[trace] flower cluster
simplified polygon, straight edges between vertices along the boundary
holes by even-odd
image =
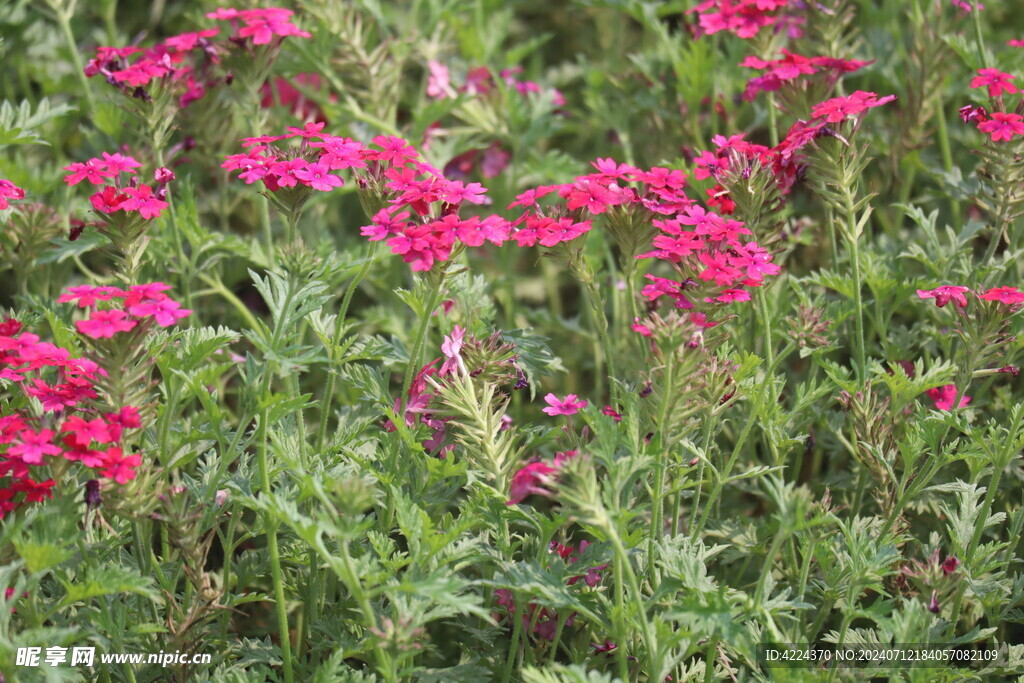
[[[687,13],[698,13],[700,30],[709,35],[723,31],[730,32],[741,38],[753,38],[762,28],[778,24],[783,18],[780,11],[794,4],[789,0],[705,0],[687,11]]]
[[[772,151],[777,154],[778,163],[795,170],[799,169],[806,147],[823,137],[833,137],[846,141],[858,130],[863,120],[863,115],[870,109],[885,105],[895,100],[895,95],[880,96],[872,92],[858,90],[846,96],[832,98],[816,104],[811,108],[811,118],[807,120],[798,120],[793,124],[785,137]]]
[[[452,86],[450,72],[447,66],[435,60],[429,60],[428,65],[428,77],[426,91],[427,96],[433,99],[443,99],[455,97],[459,93],[486,96],[495,91],[495,78],[487,67],[476,67],[469,70],[462,85],[457,89]],[[516,75],[522,72],[522,67],[514,67],[500,71],[499,77],[505,86],[525,97],[544,93],[544,89],[536,82],[516,79]],[[554,106],[565,106],[566,102],[561,92],[556,89],[549,89]]]
[[[531,495],[551,496],[553,492],[548,487],[554,483],[561,468],[571,459],[579,454],[575,451],[557,452],[550,464],[538,459],[523,466],[513,474],[510,484],[510,497],[506,504],[511,505],[518,504]]]
[[[250,40],[253,45],[267,45],[277,38],[292,36],[306,38],[310,38],[311,34],[302,30],[291,21],[293,11],[283,8],[271,7],[241,10],[230,8],[220,8],[213,12],[206,14],[206,18],[230,22],[233,32],[229,40],[240,43]]]
[[[753,101],[759,92],[774,92],[779,90],[785,85],[805,80],[801,76],[821,74],[825,82],[825,87],[828,91],[842,75],[856,71],[871,64],[873,61],[846,60],[827,56],[806,57],[782,48],[783,57],[776,60],[766,60],[753,56],[748,56],[739,65],[766,72],[749,80],[743,95],[744,100]]]
[[[641,255],[644,259],[652,257],[672,264],[682,278],[681,282],[650,275],[646,276],[650,283],[643,288],[642,293],[651,303],[664,296],[671,298],[678,309],[689,310],[694,308],[694,302],[685,291],[700,287],[699,280],[712,289],[702,298],[705,303],[717,302],[724,303],[750,300],[750,293],[744,288],[760,286],[766,276],[778,274],[781,268],[772,262],[772,254],[752,240],[746,240],[743,236],[751,234],[742,222],[722,217],[695,204],[674,217],[654,221],[662,233],[654,238],[654,251]]]
[[[516,390],[528,387],[525,374],[518,366],[515,347],[502,339],[499,331],[481,340],[467,333],[465,328],[455,325],[451,333],[445,336],[441,345],[442,356],[434,359],[424,365],[413,380],[403,407],[402,397],[396,398],[393,408],[394,415],[402,415],[407,429],[422,424],[430,430],[431,436],[421,444],[427,452],[443,458],[455,448],[455,443],[448,441],[446,424],[451,416],[445,415],[444,394],[446,383],[456,377],[466,376],[494,387],[509,387]],[[395,431],[395,424],[389,418],[383,427],[388,431]]]
[[[569,183],[532,188],[520,194],[508,208],[523,207],[524,211],[512,222],[517,228],[511,237],[523,248],[538,244],[548,248],[573,240],[590,231],[596,218],[604,214],[610,233],[621,245],[625,238],[632,239],[643,231],[635,226],[649,226],[653,217],[671,215],[691,205],[693,201],[685,195],[686,177],[683,171],[658,167],[646,171],[626,164],[620,164],[610,158],[600,158],[592,163],[597,172],[579,176]],[[550,195],[560,201],[539,201]]]
[[[231,78],[215,74],[212,69],[220,63],[229,44],[218,44],[212,40],[221,33],[217,27],[171,36],[147,48],[129,46],[118,48],[101,45],[83,69],[87,77],[101,76],[128,96],[150,102],[156,91],[173,93],[178,99],[178,106],[183,108],[205,96],[208,88],[220,82],[226,82]],[[273,8],[238,10],[224,7],[208,14],[206,18],[229,21],[234,32],[228,39],[233,44],[265,45],[288,36],[311,37],[291,22],[292,10]]]
[[[955,555],[948,555],[942,560],[939,548],[935,548],[931,555],[923,560],[915,560],[903,565],[895,578],[896,588],[905,593],[930,594],[928,610],[937,615],[941,610],[941,603],[953,592],[955,583],[958,578],[957,571],[961,563]]]
[[[402,397],[395,398],[393,413],[402,416],[406,428],[413,428],[419,424],[425,425],[431,432],[431,436],[421,444],[426,451],[442,459],[455,448],[455,443],[445,443],[447,439],[447,421],[451,418],[435,416],[435,412],[439,409],[436,403],[432,403],[436,397],[435,393],[428,392],[429,386],[425,378],[438,374],[438,369],[435,367],[439,359],[435,359],[422,367],[410,386],[408,397],[404,404]],[[389,419],[384,422],[384,429],[389,432],[395,431],[397,426]]]
[[[51,498],[58,480],[51,476],[60,463],[79,462],[98,476],[122,484],[134,478],[142,457],[137,453],[125,454],[122,447],[123,431],[141,427],[138,410],[128,405],[116,411],[105,411],[92,400],[98,397],[94,382],[104,371],[91,360],[72,357],[68,350],[43,341],[36,335],[22,331],[19,321],[9,319],[0,324],[0,379],[5,381],[9,408],[0,420],[0,518],[24,505]]]
[[[1015,76],[992,68],[981,68],[972,80],[969,87],[976,89],[985,88],[991,104],[991,112],[982,106],[967,105],[958,110],[963,123],[971,123],[980,131],[989,135],[993,142],[1008,142],[1019,136],[1024,137],[1024,116],[1021,112],[1021,107],[1024,103],[1022,98],[1015,111],[1008,111],[1003,99],[1004,94],[1012,95],[1022,91],[1012,81]]]
[[[766,169],[771,173],[775,188],[780,195],[787,195],[803,176],[804,165],[800,156],[786,149],[781,145],[771,148],[744,140],[742,135],[724,136],[718,135],[711,138],[716,150],[704,150],[695,160],[696,169],[694,175],[696,180],[713,179],[717,185],[707,190],[709,205],[727,215],[734,213],[735,205],[730,195],[729,187],[740,181],[745,181],[757,174],[759,169]]]
[[[349,169],[356,171],[358,187],[371,198],[366,201],[376,207],[370,224],[361,228],[361,233],[371,241],[387,240],[388,246],[416,271],[430,271],[436,263],[448,260],[456,249],[482,246],[486,241],[499,246],[509,238],[509,222],[498,216],[460,218],[459,207],[489,203],[480,184],[446,179],[439,170],[422,161],[415,149],[402,138],[382,135],[374,137],[371,145],[323,133],[324,123],[308,123],[302,128],[291,127],[285,135],[263,136],[242,140],[249,150],[246,154],[230,155],[222,165],[225,169],[241,171],[239,177],[250,184],[260,180],[270,192],[299,187],[327,192],[345,182],[334,172]],[[284,149],[276,145],[279,141],[297,137],[302,140],[301,146]],[[291,204],[301,204],[304,198],[298,197]]]
[[[541,608],[534,603],[529,603],[521,618],[524,630],[548,641],[553,641],[558,630],[559,620],[557,612],[550,608]],[[562,545],[553,540],[549,545],[549,552],[556,554],[571,566],[576,563],[590,543],[584,539],[576,549],[571,545]],[[574,586],[582,579],[588,587],[595,588],[601,579],[601,572],[607,569],[607,563],[589,568],[584,574],[570,577],[566,583],[570,586]],[[508,617],[513,615],[517,612],[512,592],[507,589],[499,589],[495,591],[496,604],[501,607],[505,607]],[[562,624],[562,628],[574,625],[576,613],[571,613]],[[495,615],[495,620],[499,620],[506,615]]]
[[[10,200],[19,200],[24,198],[25,194],[24,190],[8,180],[4,179],[0,179],[0,210],[5,210],[9,208],[10,204]]]
[[[118,153],[112,154],[104,152],[101,158],[92,158],[85,162],[75,162],[62,169],[69,172],[64,181],[70,186],[86,181],[102,188],[89,198],[96,212],[107,215],[122,212],[128,216],[149,220],[159,217],[163,209],[167,209],[166,194],[166,185],[175,178],[173,172],[165,168],[158,168],[154,175],[157,188],[138,183],[137,170],[142,164],[132,157]]]
[[[991,288],[981,293],[977,293],[964,286],[954,285],[942,285],[930,290],[917,290],[917,295],[922,299],[933,299],[940,309],[952,301],[960,309],[965,309],[968,305],[966,294],[970,293],[982,301],[995,302],[1005,305],[1014,311],[1019,310],[1024,302],[1024,293],[1015,287],[1005,286]]]
[[[107,82],[121,90],[125,95],[146,101],[152,101],[154,88],[171,91],[178,96],[178,106],[184,107],[205,96],[207,88],[214,83],[210,68],[219,62],[219,51],[210,40],[220,32],[216,28],[172,36],[148,48],[130,46],[118,48],[105,46],[98,47],[95,56],[86,64],[84,71],[87,77],[103,76]]]
[[[89,309],[89,318],[75,322],[79,333],[95,340],[111,338],[121,332],[128,332],[141,325],[143,329],[151,321],[162,327],[168,327],[191,314],[191,310],[181,308],[180,304],[169,297],[165,292],[170,289],[170,285],[159,282],[132,286],[125,290],[109,286],[97,287],[86,285],[71,287],[57,299],[61,303],[77,302],[78,308]],[[106,309],[98,308],[101,302],[109,302],[115,307]]]

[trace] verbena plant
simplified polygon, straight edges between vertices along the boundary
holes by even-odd
[[[704,2],[421,0],[405,3],[302,1],[292,8],[39,0],[0,7],[0,265],[7,275],[0,284],[0,680],[560,681],[801,680],[1000,680],[1024,674],[1021,469],[1024,411],[1019,375],[1024,243],[1024,104],[1015,79],[1024,68],[1024,31],[1013,3],[708,0]],[[917,644],[960,653],[999,649],[999,659],[866,670],[817,662],[776,668],[764,649],[783,646],[865,650]],[[211,663],[100,663],[103,653],[209,653]],[[98,653],[91,665],[44,659],[84,646]],[[25,648],[40,648],[43,662],[26,663]]]

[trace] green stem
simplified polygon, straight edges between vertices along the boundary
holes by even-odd
[[[72,2],[65,8],[61,4],[50,1],[50,5],[53,10],[69,51],[77,76],[87,103],[87,112],[91,115],[95,110],[95,102],[86,76],[84,72],[84,65],[70,23],[77,2]]]
[[[770,574],[773,561],[786,537],[785,529],[780,528],[775,534],[771,545],[766,555],[758,581],[753,600],[753,604],[759,606],[763,604],[764,593],[766,582]]]
[[[608,334],[608,320],[605,313],[603,304],[593,277],[589,276],[584,282],[584,292],[594,317],[595,326],[605,364],[607,369],[608,386],[611,399],[614,403],[616,393],[614,379],[617,375],[614,354]],[[603,397],[604,393],[601,386],[600,377],[597,389],[597,395]]]
[[[280,643],[283,662],[285,683],[293,683],[294,679],[286,602],[277,536],[277,522],[269,512],[264,514],[264,524],[266,532]],[[260,410],[257,437],[257,457],[261,491],[265,495],[271,495],[271,482],[268,458],[268,424],[269,416],[268,393],[271,387],[273,368],[269,361],[265,367],[259,389],[258,400],[266,405]],[[270,346],[273,350],[278,348],[283,330],[279,323],[274,330]],[[291,303],[294,293],[293,288],[289,288],[289,292],[282,310],[287,310]]]
[[[758,309],[763,331],[765,338],[765,360],[770,367],[774,362],[774,354],[772,334],[772,319],[770,316],[767,304],[767,298],[764,285],[757,288],[756,293],[758,304]]]
[[[831,206],[826,206],[826,222],[828,226],[829,236],[829,241],[831,256],[831,267],[838,270],[839,257],[837,233],[835,225],[834,211]]]
[[[715,662],[717,658],[717,650],[719,641],[716,636],[708,637],[705,655],[705,674],[704,679],[705,683],[710,683],[715,680]]]
[[[665,381],[658,427],[661,433],[660,443],[661,447],[655,467],[655,476],[654,487],[652,491],[652,506],[650,534],[648,540],[648,576],[652,586],[656,588],[659,583],[654,561],[654,546],[664,533],[663,514],[663,493],[665,473],[669,452],[670,438],[668,424],[668,417],[672,403],[674,388],[674,365],[675,349],[669,349],[664,374]]]
[[[767,368],[753,405],[750,416],[745,425],[723,470],[715,475],[715,482],[702,511],[698,521],[691,531],[691,541],[696,541],[720,495],[731,471],[739,457],[744,445],[754,426],[758,422],[757,417],[767,397],[768,390],[773,386],[773,376],[780,362],[794,350],[796,345],[791,341],[775,359],[772,365]],[[699,487],[698,497],[694,507],[695,511],[699,502]]]
[[[325,389],[319,410],[320,422],[318,432],[316,454],[322,455],[326,439],[331,406],[336,382],[334,366],[339,360],[336,356],[338,346],[344,332],[348,309],[355,292],[367,273],[374,260],[378,242],[371,242],[363,265],[350,282],[342,301],[331,342],[331,346],[328,350],[329,362]]]
[[[980,13],[977,0],[972,0],[973,7],[971,11],[974,34],[979,60],[982,68],[988,68],[987,56],[984,47],[984,40],[981,27],[980,18]]]
[[[862,297],[862,278],[859,251],[859,238],[857,234],[857,223],[855,215],[853,189],[848,187],[845,193],[845,209],[847,224],[847,240],[853,264],[855,323],[855,357],[857,364],[857,378],[862,383],[866,374],[866,355]]]
[[[965,553],[964,564],[966,568],[973,569],[974,557],[989,519],[994,501],[998,493],[1001,480],[1004,471],[1018,451],[1017,443],[1019,431],[1024,414],[1024,410],[1016,410],[1006,443],[998,457],[993,458],[993,471],[985,495],[985,499],[980,512],[976,520],[970,543]],[[966,581],[961,580],[958,588],[953,607],[950,627],[954,632],[959,621]]]
[[[370,602],[369,598],[355,569],[349,550],[348,541],[344,540],[340,545],[340,555],[342,562],[341,568],[344,574],[341,578],[347,589],[359,607],[361,613],[368,629],[377,627],[376,615]],[[387,650],[381,647],[374,648],[379,670],[384,674],[386,680],[395,680],[395,676],[388,676],[387,672],[394,672],[394,664],[390,655]]]
[[[519,596],[513,596],[513,604],[509,610],[509,617],[513,622],[513,632],[502,678],[502,683],[508,683],[511,679],[512,672],[515,666],[516,657],[519,649],[519,643],[522,632],[522,618],[519,614],[515,612],[515,603]]]
[[[940,101],[936,111],[937,124],[939,146],[944,170],[948,173],[954,168],[949,135],[945,111],[945,103]],[[959,225],[961,221],[961,210],[959,202],[951,198],[950,205],[954,225]]]
[[[419,323],[413,345],[410,350],[408,363],[403,383],[402,392],[400,396],[403,403],[403,413],[413,379],[420,369],[419,365],[433,312],[440,303],[444,290],[443,286],[446,279],[445,272],[442,271],[437,277],[437,284],[430,293],[427,305],[424,310]]]

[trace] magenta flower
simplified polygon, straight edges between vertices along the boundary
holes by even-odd
[[[619,422],[621,421],[623,416],[615,410],[610,405],[606,405],[602,410],[602,414],[611,417],[614,421]]]
[[[93,312],[89,319],[77,321],[76,326],[80,333],[94,339],[111,338],[119,332],[131,330],[137,325],[136,321],[125,319],[129,316],[123,311],[117,310],[102,310]]]
[[[1024,303],[1024,292],[1019,291],[1016,287],[1006,286],[989,289],[979,296],[980,299],[990,301],[997,301],[1004,304],[1013,305]]]
[[[134,169],[141,168],[141,164],[135,158],[118,153],[110,154],[103,151],[101,165],[110,173],[114,175],[123,172],[131,174],[137,173]],[[90,161],[98,161],[94,159]]]
[[[951,4],[955,7],[959,9],[966,14],[971,12],[973,8],[971,3],[966,0],[951,0]],[[976,9],[980,10],[984,10],[984,5],[976,2]]]
[[[114,447],[108,448],[105,454],[105,463],[106,467],[100,473],[105,477],[113,480],[120,484],[124,484],[128,481],[134,479],[136,475],[136,470],[139,466],[141,462],[141,456],[137,453],[126,456],[123,456],[121,447]]]
[[[99,212],[109,214],[123,209],[125,202],[129,200],[128,195],[120,192],[113,186],[103,186],[101,191],[90,196],[90,200],[95,210]]]
[[[108,301],[114,298],[122,298],[127,294],[118,288],[110,286],[95,287],[90,285],[81,285],[68,288],[66,292],[60,295],[57,300],[58,303],[64,303],[78,301],[78,308],[84,308],[95,305],[98,301]]]
[[[105,164],[100,159],[91,159],[86,162],[76,162],[62,168],[70,172],[65,178],[65,182],[70,186],[75,185],[85,180],[95,185],[102,185],[116,174],[108,170]]]
[[[1016,135],[1024,135],[1024,118],[1021,114],[1011,113],[993,112],[990,119],[979,123],[977,127],[979,131],[989,134],[993,141],[1009,141]]]
[[[293,176],[300,181],[316,190],[323,191],[329,191],[335,187],[339,187],[343,185],[343,180],[339,177],[330,173],[330,169],[326,164],[319,162],[309,164],[306,168],[293,171]]]
[[[436,99],[444,99],[454,97],[456,94],[450,83],[450,76],[448,67],[434,60],[428,61],[428,78],[426,92],[427,96]]]
[[[162,294],[155,297],[146,295],[142,295],[135,291],[134,286],[125,301],[125,309],[134,316],[142,318],[151,317],[162,327],[168,327],[174,324],[179,320],[191,314],[191,309],[183,309],[179,303]]]
[[[718,296],[713,298],[713,300],[723,303],[739,302],[752,300],[750,294],[747,290],[730,288],[722,291]],[[712,300],[710,296],[706,301]]]
[[[445,336],[441,348],[443,354],[445,355],[446,359],[438,372],[439,377],[455,372],[456,368],[463,363],[460,354],[466,329],[456,324],[450,336]]]
[[[25,195],[24,190],[6,179],[0,179],[0,211],[9,208],[9,199],[23,199]]]
[[[23,429],[19,436],[19,442],[7,450],[7,454],[19,457],[24,464],[37,465],[42,464],[44,455],[56,455],[61,453],[61,449],[52,443],[55,434],[52,430],[45,429],[35,432],[30,429]]]
[[[944,285],[931,290],[917,290],[918,296],[922,299],[935,299],[936,305],[941,308],[951,301],[955,301],[960,308],[966,308],[967,302],[964,293],[970,290],[966,287],[962,286]]]
[[[1015,76],[992,68],[984,68],[978,70],[978,75],[970,83],[971,88],[987,87],[989,96],[994,98],[999,96],[1004,92],[1011,94],[1018,92],[1018,88],[1009,82]]]
[[[896,99],[893,94],[879,98],[874,92],[856,91],[845,97],[836,97],[815,105],[812,109],[812,117],[821,118],[830,123],[838,123],[849,117],[856,117],[870,108],[881,106]]]
[[[559,399],[554,393],[549,393],[544,397],[549,406],[542,411],[551,416],[563,415],[570,416],[575,414],[587,406],[587,401],[579,401],[577,395],[573,394],[569,394],[565,399]]]
[[[510,483],[509,499],[506,504],[511,505],[521,503],[527,496],[535,494],[547,496],[551,495],[551,491],[544,487],[553,481],[559,469],[539,461],[531,463],[520,469],[513,476]]]
[[[936,409],[946,411],[952,410],[954,401],[958,393],[955,385],[949,384],[941,387],[930,389],[925,394],[935,402]],[[971,396],[961,396],[957,407],[966,407],[971,401]]]
[[[124,193],[129,197],[121,203],[121,208],[128,211],[137,210],[142,217],[146,219],[151,219],[159,217],[162,210],[168,208],[168,203],[153,194],[152,189],[147,185],[140,185],[136,187],[130,187],[124,188]]]

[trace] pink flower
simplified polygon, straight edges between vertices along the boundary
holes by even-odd
[[[103,151],[101,165],[110,173],[116,175],[122,172],[134,174],[136,169],[141,167],[141,163],[132,157],[123,155],[119,153],[111,154]],[[95,159],[91,161],[99,161]]]
[[[75,185],[85,180],[95,185],[104,185],[108,179],[114,177],[116,173],[109,171],[104,163],[98,159],[91,159],[87,162],[76,162],[62,168],[70,172],[65,178],[65,182],[70,186]]]
[[[606,405],[601,412],[605,415],[613,418],[614,421],[619,422],[621,421],[623,416],[612,408],[610,405]]]
[[[154,179],[158,184],[163,185],[175,180],[176,176],[174,172],[170,169],[165,167],[159,167],[154,172]]]
[[[293,175],[300,181],[316,190],[325,192],[343,185],[343,180],[339,177],[330,173],[328,166],[320,162],[310,163],[305,169],[295,170]]]
[[[967,302],[964,292],[969,291],[967,287],[959,286],[944,285],[931,290],[917,290],[918,296],[922,299],[935,299],[937,306],[941,308],[951,301],[955,301],[959,308],[966,308]]]
[[[513,476],[510,483],[509,499],[506,504],[511,505],[520,503],[528,496],[534,494],[547,496],[551,495],[551,491],[544,487],[553,482],[558,469],[539,461],[531,463],[520,469]]]
[[[123,484],[135,478],[137,469],[141,462],[141,456],[137,453],[127,456],[123,456],[121,447],[110,447],[105,454],[105,467],[100,473],[105,477],[114,480],[119,484]]]
[[[971,88],[987,87],[989,96],[994,98],[999,96],[1004,92],[1011,94],[1018,92],[1018,89],[1010,81],[1014,76],[1000,71],[993,68],[983,68],[978,70],[978,75],[970,83]]]
[[[450,77],[448,67],[434,60],[428,62],[428,78],[426,92],[427,96],[436,99],[444,99],[454,97],[456,93],[450,84]]]
[[[51,386],[39,378],[34,378],[31,386],[25,386],[25,392],[40,401],[44,411],[59,411],[66,407],[74,406],[79,401],[68,384]]]
[[[989,289],[978,297],[981,299],[989,301],[997,301],[1011,306],[1024,303],[1024,292],[1019,291],[1016,287],[1006,286]]]
[[[395,165],[399,165],[416,160],[418,156],[414,148],[405,140],[396,136],[387,135],[389,136],[380,135],[373,138],[371,142],[379,146],[382,151],[373,153],[375,159],[389,162]]]
[[[45,429],[35,432],[30,429],[24,429],[19,436],[19,442],[7,450],[7,454],[19,457],[23,463],[31,465],[42,465],[44,455],[57,455],[61,453],[61,449],[52,443],[55,434],[52,430]]]
[[[115,298],[123,298],[126,294],[123,290],[110,286],[95,287],[90,285],[81,285],[68,288],[66,292],[60,295],[57,300],[58,303],[64,303],[78,301],[78,308],[84,308],[95,305],[98,301],[108,301]]]
[[[88,421],[78,416],[72,416],[62,424],[61,430],[69,433],[69,438],[77,447],[86,448],[94,441],[101,443],[108,443],[114,440],[110,432],[108,424],[102,418],[96,418]]]
[[[121,210],[129,199],[128,195],[120,192],[113,185],[107,185],[99,192],[90,196],[90,201],[96,211],[108,214]]]
[[[581,409],[587,406],[587,401],[579,401],[577,395],[573,394],[569,394],[565,399],[559,399],[554,393],[549,393],[544,397],[549,406],[542,411],[550,416],[563,415],[570,416],[576,414]]]
[[[163,283],[152,283],[145,285],[133,285],[125,299],[124,306],[125,310],[132,315],[142,318],[152,317],[160,327],[167,327],[175,324],[178,320],[188,316],[192,311],[188,309],[183,309],[180,304],[163,293],[170,286]]]
[[[152,189],[147,185],[140,185],[136,187],[128,187],[124,189],[124,193],[128,195],[128,199],[121,204],[121,208],[128,211],[136,210],[144,219],[151,219],[159,217],[162,210],[168,207],[168,203],[153,194]]]
[[[137,325],[136,321],[126,319],[128,315],[122,310],[101,310],[93,312],[89,319],[75,322],[78,332],[94,339],[111,338],[119,332],[131,330]]]
[[[0,210],[5,210],[9,208],[9,199],[23,199],[25,195],[25,191],[8,180],[0,179]]]
[[[647,325],[640,323],[638,317],[631,325],[631,329],[639,334],[644,337],[652,337],[654,333]]]
[[[164,46],[180,52],[187,52],[192,50],[203,39],[215,36],[219,33],[220,28],[214,28],[196,32],[184,33],[166,38],[163,42]]]
[[[449,373],[453,373],[462,361],[460,354],[466,329],[456,324],[450,336],[445,336],[441,348],[442,352],[446,358],[437,374],[443,376]]]
[[[929,389],[925,394],[935,402],[935,407],[940,410],[947,411],[951,410],[958,393],[955,385],[949,384],[942,387]],[[964,407],[968,405],[971,400],[971,396],[961,395],[959,402],[958,407]]]
[[[722,291],[718,296],[714,297],[714,301],[725,303],[748,301],[751,300],[750,294],[747,290],[730,288]]]
[[[990,134],[992,141],[1009,141],[1016,135],[1024,135],[1024,118],[1021,114],[1011,113],[993,112],[990,119],[979,123],[977,127],[980,132]]]
[[[966,14],[972,11],[972,4],[966,0],[951,0],[951,4],[955,7],[961,10]],[[984,5],[977,3],[976,7],[979,11],[984,9]]]
[[[848,117],[856,117],[870,108],[881,106],[896,99],[894,94],[879,98],[874,92],[856,91],[849,96],[833,98],[812,107],[812,117],[821,118],[830,123],[840,123]]]

